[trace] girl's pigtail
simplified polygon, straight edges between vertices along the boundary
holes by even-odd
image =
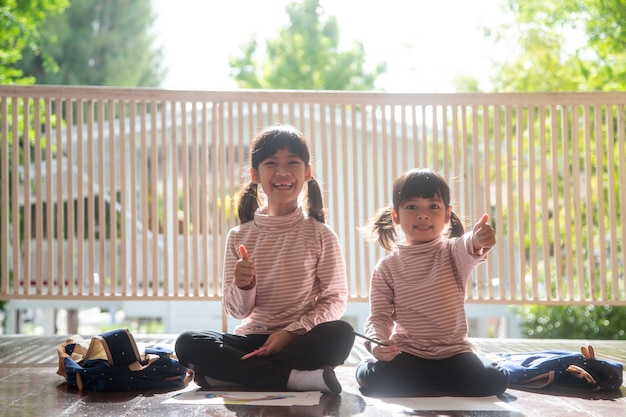
[[[322,223],[326,223],[326,215],[325,210],[323,204],[323,200],[320,188],[318,183],[314,177],[311,177],[307,184],[308,194],[308,206],[307,208],[309,217],[311,217],[317,220]]]
[[[251,182],[240,191],[240,197],[238,207],[238,214],[241,224],[245,223],[254,219],[254,214],[259,206],[258,196],[257,189],[257,183]]]
[[[395,245],[397,233],[395,224],[392,215],[392,208],[389,207],[379,212],[373,220],[371,226],[372,236],[377,239],[379,245],[387,251],[392,251]]]
[[[449,222],[450,226],[448,234],[449,237],[459,237],[463,235],[464,233],[464,228],[462,223],[460,219],[456,213],[452,212],[450,217],[450,221]]]

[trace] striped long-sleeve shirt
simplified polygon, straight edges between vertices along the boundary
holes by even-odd
[[[268,334],[282,329],[299,334],[305,333],[320,323],[340,319],[345,311],[348,292],[344,258],[335,232],[327,225],[305,215],[301,208],[285,216],[268,216],[262,207],[255,214],[254,220],[231,229],[227,241],[223,274],[223,303],[227,314],[242,321],[233,332],[237,334]],[[240,257],[239,245],[244,245],[256,269],[256,286],[250,290],[243,290],[234,285],[234,265]]]
[[[472,232],[468,232],[461,237],[448,239],[440,238],[428,243],[417,245],[399,245],[398,249],[378,262],[372,274],[370,293],[370,315],[365,324],[365,331],[368,336],[381,340],[394,339],[400,350],[423,358],[442,359],[456,354],[473,350],[473,345],[467,338],[468,326],[464,307],[466,283],[473,269],[486,260],[487,251],[481,255],[475,254],[471,243]],[[452,262],[456,262],[457,280]]]

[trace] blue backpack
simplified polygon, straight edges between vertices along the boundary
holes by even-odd
[[[158,347],[146,348],[144,352],[140,352],[131,333],[126,329],[118,329],[98,335],[87,341],[79,336],[75,336],[58,347],[59,365],[57,373],[65,378],[68,385],[76,387],[80,390],[109,391],[160,391],[178,389],[185,387],[191,378],[189,369],[181,365],[172,355],[172,350],[166,347]]]
[[[557,350],[519,353],[498,353],[488,355],[501,366],[509,370],[510,376],[509,387],[513,388],[537,390],[552,388],[565,388],[590,391],[603,390],[619,390],[623,380],[623,365],[617,362],[596,359],[593,347],[581,347],[581,353]]]

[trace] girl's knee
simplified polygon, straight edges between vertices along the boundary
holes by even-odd
[[[495,378],[496,382],[495,391],[494,395],[499,395],[503,393],[508,388],[510,380],[510,376],[508,370],[499,366],[496,369],[497,375]]]
[[[181,361],[181,358],[186,356],[191,344],[193,340],[193,336],[192,332],[184,332],[178,336],[175,342],[175,346],[174,348],[177,356]]]
[[[481,396],[499,395],[505,392],[509,384],[509,371],[499,366],[495,366],[486,369],[483,377],[476,381],[475,387],[477,391],[474,395]]]
[[[342,320],[338,320],[334,322],[337,327],[341,332],[348,333],[354,333],[354,330],[351,324],[346,321]]]
[[[366,359],[357,365],[355,373],[355,377],[358,384],[361,388],[368,390],[372,389],[372,377],[373,371],[372,367],[374,366],[375,361],[371,359]]]
[[[179,360],[188,359],[198,352],[205,352],[217,343],[221,342],[220,335],[219,333],[210,331],[187,331],[178,336],[175,343],[175,352],[179,359]]]
[[[336,321],[330,322],[327,323],[330,328],[329,331],[334,336],[332,337],[336,339],[349,341],[351,345],[354,341],[355,337],[353,328],[351,324],[346,321],[340,320]]]

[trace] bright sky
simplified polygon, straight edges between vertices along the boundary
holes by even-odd
[[[482,35],[480,27],[484,24],[494,25],[501,18],[500,5],[503,0],[482,0],[478,2],[465,0],[320,0],[326,15],[337,16],[340,32],[340,41],[345,49],[356,40],[363,42],[370,70],[379,61],[387,62],[387,72],[377,81],[377,87],[389,92],[453,92],[452,80],[460,74],[473,74],[485,89],[493,56],[497,55],[495,48]],[[269,39],[274,39],[288,20],[285,7],[289,0],[153,0],[157,15],[156,30],[165,55],[165,65],[168,69],[168,76],[163,87],[170,89],[203,90],[225,90],[238,88],[229,77],[228,56],[239,54],[240,46],[256,34],[260,47]]]

